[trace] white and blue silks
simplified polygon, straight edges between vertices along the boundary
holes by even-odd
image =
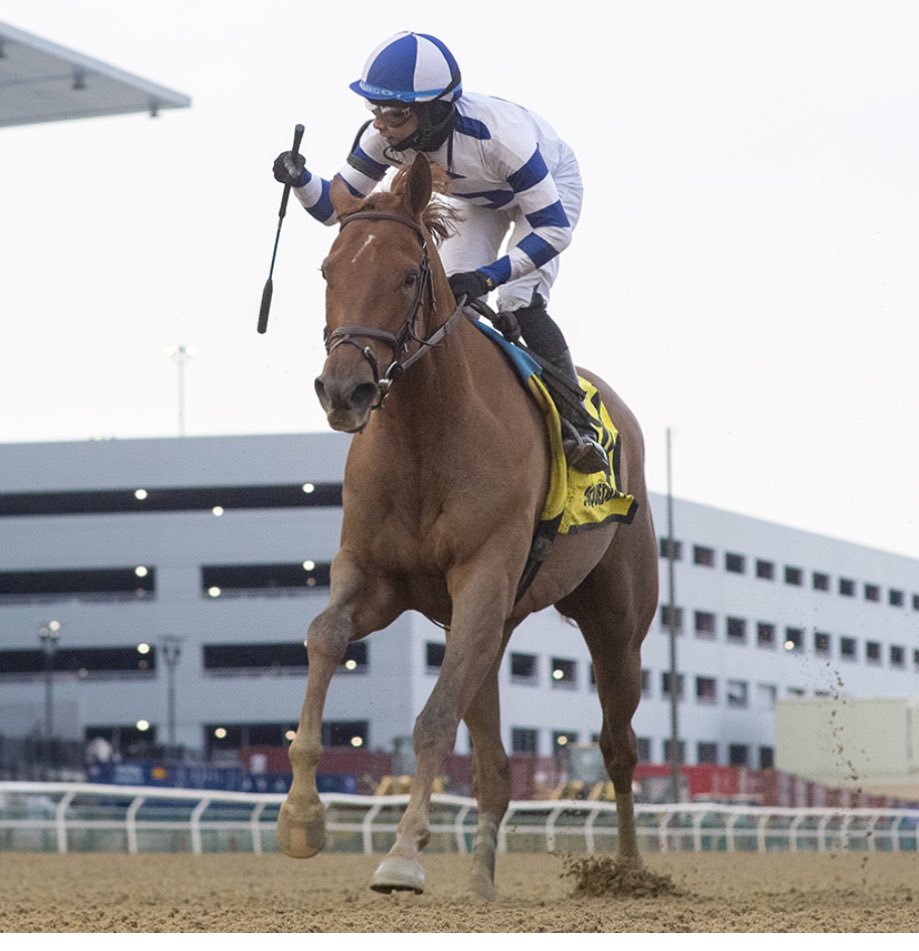
[[[529,304],[535,291],[547,300],[557,273],[558,255],[569,245],[582,205],[582,185],[578,163],[572,150],[545,120],[520,106],[502,99],[466,92],[456,103],[457,114],[453,137],[427,156],[447,170],[449,182],[448,198],[462,206],[458,233],[445,241],[440,253],[448,273],[476,269],[490,276],[498,288],[498,308],[510,310]],[[414,151],[392,153],[382,135],[369,124],[338,175],[355,195],[366,196],[380,183],[389,170],[413,159]],[[294,192],[307,211],[323,223],[333,224],[337,219],[329,197],[330,182],[314,175]]]

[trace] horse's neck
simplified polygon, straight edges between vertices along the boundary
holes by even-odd
[[[475,429],[486,395],[500,389],[499,381],[485,377],[487,360],[483,358],[481,343],[486,339],[471,326],[467,318],[463,316],[442,341],[425,352],[418,359],[395,384],[383,415],[386,419],[411,432],[416,439],[429,439],[435,446],[444,448],[456,440],[468,445],[466,433],[471,427]]]

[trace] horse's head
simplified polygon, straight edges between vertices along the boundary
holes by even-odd
[[[417,342],[432,309],[434,280],[443,281],[443,273],[432,247],[430,222],[424,218],[432,196],[432,176],[429,161],[421,155],[398,173],[389,192],[376,193],[364,201],[350,199],[335,206],[342,226],[321,269],[326,283],[326,316],[325,337],[328,356],[314,387],[332,429],[356,433],[367,425],[372,409],[380,405],[408,350]],[[441,222],[437,232],[442,235],[446,226]]]

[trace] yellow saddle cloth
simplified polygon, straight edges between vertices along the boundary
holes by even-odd
[[[533,375],[526,380],[532,394],[545,413],[552,459],[549,490],[541,518],[542,523],[557,524],[557,533],[564,534],[587,530],[613,521],[630,523],[637,507],[634,497],[623,493],[619,486],[619,434],[595,386],[581,376],[578,381],[587,394],[584,405],[591,418],[600,445],[606,450],[610,464],[605,471],[587,474],[576,471],[567,465],[564,453],[561,420],[555,404],[539,376]]]

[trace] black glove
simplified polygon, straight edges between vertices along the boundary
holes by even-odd
[[[278,156],[273,165],[273,173],[276,180],[281,183],[293,187],[300,187],[306,184],[309,178],[309,174],[305,167],[305,158],[297,152],[285,151]]]
[[[459,272],[452,275],[448,278],[451,289],[457,302],[463,295],[469,301],[485,296],[497,286],[492,278],[480,271]]]

